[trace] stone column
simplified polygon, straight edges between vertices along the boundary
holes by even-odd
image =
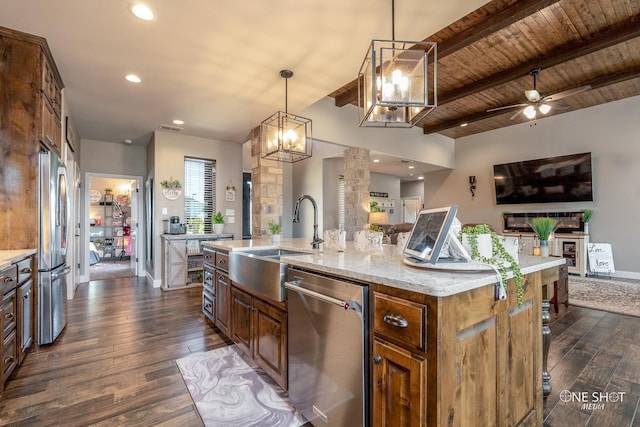
[[[370,201],[369,189],[370,185],[370,150],[362,148],[350,148],[345,151],[344,159],[345,209],[345,227],[347,240],[353,240],[354,232],[363,229],[364,225],[368,223],[368,217]]]
[[[251,133],[251,158],[252,202],[252,238],[258,238],[263,237],[268,233],[267,224],[272,221],[282,224],[283,206],[283,171],[281,163],[273,160],[263,159],[259,135],[259,127],[255,127]]]

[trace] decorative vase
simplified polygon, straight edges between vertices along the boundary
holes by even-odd
[[[491,234],[477,234],[477,246],[478,252],[480,257],[489,259],[492,258],[493,252],[493,247],[492,238]],[[462,238],[462,245],[471,257],[472,251],[471,246],[468,241],[468,235],[463,233]]]
[[[225,224],[221,224],[215,223],[213,225],[215,235],[216,234],[222,234]]]
[[[584,234],[589,234],[589,224],[590,223],[586,222],[584,224]]]
[[[274,243],[279,243],[280,241],[281,235],[279,234],[272,234],[271,237],[271,242]]]
[[[546,240],[541,240],[540,242],[540,246],[541,256],[546,257],[550,256],[549,255],[549,242]]]

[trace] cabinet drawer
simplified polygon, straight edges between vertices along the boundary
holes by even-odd
[[[212,267],[212,268],[215,267],[215,251],[209,248],[205,247],[202,252],[203,252],[203,263]]]
[[[226,271],[228,271],[229,259],[228,253],[218,252],[216,252],[215,257],[215,262],[216,268]]]
[[[1,313],[2,317],[0,320],[0,324],[2,327],[2,338],[5,339],[10,333],[16,329],[16,319],[16,291],[14,290],[4,296],[2,300],[2,309]]]
[[[13,265],[1,271],[0,272],[0,286],[2,286],[2,293],[0,296],[6,294],[12,290],[16,288],[17,282],[17,265]]]
[[[212,321],[214,321],[214,313],[215,299],[214,295],[209,292],[205,289],[203,290],[202,309],[203,313]]]
[[[215,295],[214,276],[215,273],[207,268],[205,268],[203,272],[204,276],[203,277],[203,287],[210,293]]]
[[[375,333],[384,337],[394,342],[401,343],[404,347],[408,346],[413,347],[422,351],[426,351],[426,331],[427,309],[425,305],[386,295],[374,292],[373,305],[374,325],[373,325]]]
[[[17,365],[17,358],[16,333],[14,330],[10,335],[3,340],[2,347],[2,383],[4,383],[9,376]]]
[[[27,258],[17,263],[18,284],[22,284],[32,276],[32,258]]]

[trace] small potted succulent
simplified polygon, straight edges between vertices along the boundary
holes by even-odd
[[[279,243],[282,231],[282,225],[271,220],[268,224],[268,229],[271,234],[271,241],[274,243]]]
[[[212,217],[212,221],[215,235],[216,234],[222,234],[224,227],[225,223],[224,221],[223,214],[219,211],[214,215]]]

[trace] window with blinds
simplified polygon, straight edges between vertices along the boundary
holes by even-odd
[[[211,233],[213,230],[211,218],[216,211],[215,200],[215,190],[216,186],[215,171],[215,160],[209,160],[185,157],[184,162],[184,169],[185,173],[184,182],[184,192],[185,208],[184,206],[185,224],[187,233],[196,234]]]

